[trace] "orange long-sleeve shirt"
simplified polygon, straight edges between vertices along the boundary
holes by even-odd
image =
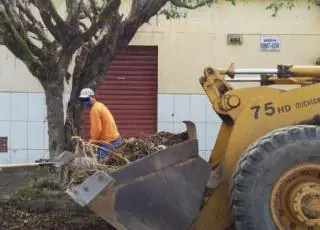
[[[91,127],[90,129],[91,141],[97,142],[100,143],[109,143],[114,140],[120,136],[115,120],[108,108],[103,104],[101,102],[95,101],[92,106],[90,112],[90,123]]]

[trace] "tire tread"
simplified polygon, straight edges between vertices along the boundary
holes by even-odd
[[[263,161],[277,159],[275,155],[278,149],[282,147],[298,141],[320,139],[320,128],[312,125],[298,125],[278,129],[270,132],[256,141],[251,145],[248,148],[241,156],[234,169],[231,177],[229,186],[230,202],[230,209],[233,219],[235,228],[238,230],[243,230],[254,229],[254,224],[249,221],[253,219],[246,211],[249,207],[246,201],[250,195],[250,184],[258,171],[262,169],[258,167]]]

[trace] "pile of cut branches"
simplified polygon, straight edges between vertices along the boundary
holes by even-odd
[[[70,178],[68,183],[68,187],[71,188],[78,185],[95,172],[99,170],[110,172],[116,170],[125,165],[138,159],[154,153],[158,151],[187,140],[188,136],[187,132],[184,132],[176,134],[162,131],[153,135],[136,138],[126,138],[122,139],[122,143],[113,151],[109,151],[109,155],[104,159],[88,166],[84,167],[79,167],[79,165],[70,167]],[[89,142],[87,142],[78,137],[77,136],[77,140],[82,147],[79,151],[85,152],[81,155],[95,159],[97,148],[97,146]]]

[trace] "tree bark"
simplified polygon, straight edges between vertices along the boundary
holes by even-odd
[[[65,146],[66,150],[70,151],[74,151],[75,143],[71,139],[72,136],[80,136],[80,127],[83,109],[81,105],[80,101],[78,97],[81,91],[85,86],[85,79],[92,76],[85,76],[85,71],[84,71],[88,53],[91,47],[91,43],[87,43],[89,44],[83,46],[77,56],[75,60],[75,65],[72,77],[72,89],[70,94],[70,98],[68,103],[67,110],[65,125],[64,129],[65,133]]]
[[[48,125],[49,147],[50,159],[54,158],[54,157],[63,152],[65,146],[64,131],[64,122],[63,99],[63,89],[64,91],[63,81],[61,82],[53,82],[44,85],[46,100],[47,115]]]
[[[70,96],[70,99],[67,106],[67,112],[66,116],[67,118],[64,125],[65,141],[65,150],[69,151],[73,151],[75,146],[75,144],[72,140],[72,136],[80,136],[80,127],[82,116],[82,106],[81,106],[78,98],[73,89]]]

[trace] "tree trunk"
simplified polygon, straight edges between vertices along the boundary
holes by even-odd
[[[68,104],[67,109],[67,119],[66,119],[64,128],[65,134],[65,149],[69,151],[74,151],[75,144],[70,137],[75,136],[80,136],[80,129],[82,114],[82,108],[76,94],[75,94],[74,90],[72,90]]]
[[[71,139],[72,136],[80,136],[80,128],[83,108],[82,107],[79,98],[80,91],[84,88],[84,80],[80,77],[83,72],[84,65],[87,55],[88,49],[81,49],[81,52],[76,58],[74,70],[72,80],[72,89],[70,94],[70,98],[68,103],[67,110],[65,125],[65,136],[66,150],[70,151],[74,151],[75,143]]]
[[[50,83],[44,86],[46,98],[47,117],[48,123],[49,148],[50,158],[51,159],[61,153],[64,149],[65,144],[64,133],[64,123],[63,100],[63,89],[64,91],[63,80],[62,83],[58,82]]]

